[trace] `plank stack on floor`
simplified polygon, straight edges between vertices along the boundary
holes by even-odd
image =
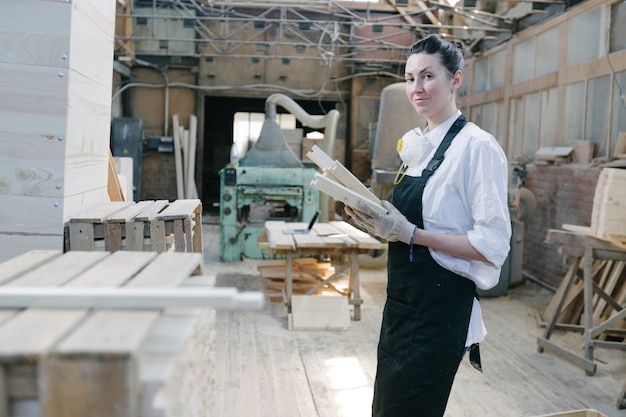
[[[329,262],[320,262],[315,258],[298,258],[293,260],[292,274],[293,278],[293,294],[305,294],[316,287],[319,283],[333,274],[334,269]],[[283,301],[284,297],[283,291],[285,287],[286,265],[286,260],[265,260],[259,262],[257,268],[260,272],[261,276],[264,280],[265,289],[266,293],[269,297],[270,301],[277,302]],[[314,292],[318,294],[328,289],[323,287]],[[329,283],[326,285],[334,285]]]
[[[626,247],[626,170],[614,168],[604,168],[599,177],[594,196],[594,203],[592,213],[591,226],[590,235],[611,241],[618,246]]]

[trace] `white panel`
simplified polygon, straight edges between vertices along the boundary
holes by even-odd
[[[491,89],[504,86],[505,80],[505,73],[506,53],[505,49],[494,54],[489,57],[489,84],[488,88]]]
[[[488,72],[489,61],[488,56],[480,59],[476,59],[474,66],[473,73],[473,82],[472,91],[475,93],[481,92],[487,90],[488,79],[489,71]]]
[[[533,78],[533,69],[534,65],[533,60],[534,38],[532,38],[515,46],[514,50],[513,65],[513,82],[518,83]]]
[[[614,93],[613,104],[612,120],[611,124],[612,128],[611,135],[611,140],[610,155],[614,155],[615,145],[618,138],[619,132],[626,132],[626,108],[625,97]],[[614,92],[618,92],[622,90],[623,86],[626,86],[626,71],[624,71],[615,74],[615,79],[613,88]]]
[[[539,146],[542,147],[556,146],[557,145],[556,141],[558,129],[557,123],[558,117],[558,87],[553,87],[553,88],[541,91],[541,122],[539,136]]]
[[[71,9],[69,4],[61,2],[41,1],[31,0],[25,1],[11,2],[10,7],[4,7],[0,16],[0,45],[0,62],[22,64],[61,67],[68,67],[68,60],[63,58],[69,54],[70,29],[67,23]]]
[[[601,30],[602,26],[601,15],[601,8],[599,7],[591,11],[570,20],[568,37],[569,41],[568,48],[568,66],[574,66],[598,58],[601,47]]]
[[[576,140],[583,140],[583,124],[584,120],[583,116],[584,108],[584,96],[585,98],[584,82],[578,82],[566,86],[565,112],[564,127],[564,143],[569,144]]]
[[[538,77],[556,72],[558,69],[558,53],[555,52],[559,50],[559,27],[554,28],[537,36],[536,40],[535,55],[535,76]]]
[[[540,110],[539,101],[539,93],[532,93],[525,96],[524,102],[524,120],[523,143],[523,148],[524,154],[533,159],[534,157],[536,149],[537,151],[539,131]]]
[[[611,80],[609,75],[588,80],[587,110],[586,114],[585,135],[584,139],[595,143],[595,147],[594,156],[608,156],[608,148],[607,144],[610,110],[609,106],[610,100],[610,92]]]

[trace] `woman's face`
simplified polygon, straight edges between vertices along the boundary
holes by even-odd
[[[427,118],[429,125],[431,129],[448,119],[456,110],[456,91],[462,82],[462,74],[459,70],[452,77],[441,63],[439,54],[431,54],[419,53],[412,55],[407,59],[405,73],[406,89],[407,97],[417,112]]]

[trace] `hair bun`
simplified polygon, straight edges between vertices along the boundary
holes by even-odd
[[[464,51],[465,46],[462,41],[461,41],[457,39],[454,39],[449,42],[456,47],[462,52]]]

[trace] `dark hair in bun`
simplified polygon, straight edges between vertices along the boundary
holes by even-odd
[[[464,47],[463,43],[458,40],[446,41],[438,34],[430,34],[413,44],[410,49],[408,55],[409,56],[420,53],[431,54],[439,54],[443,65],[451,75],[455,74],[458,70],[463,71],[464,67],[464,62],[463,51]]]

